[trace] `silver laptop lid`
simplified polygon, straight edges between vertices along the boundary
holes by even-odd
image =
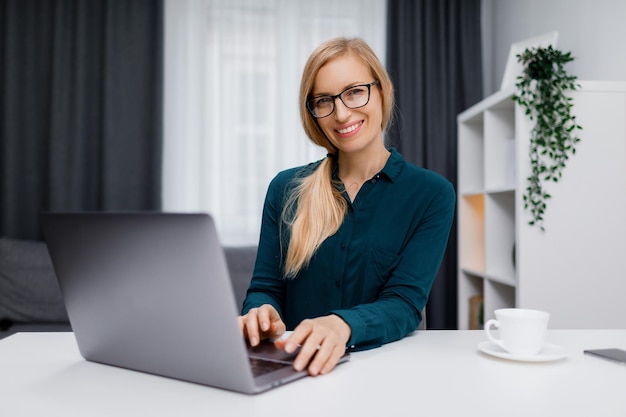
[[[245,344],[237,324],[237,310],[225,260],[213,220],[208,214],[122,213],[47,213],[42,215],[42,226],[63,294],[68,314],[81,354],[88,360],[243,392],[257,392],[250,369]]]

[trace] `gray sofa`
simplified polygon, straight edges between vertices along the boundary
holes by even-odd
[[[59,288],[45,242],[0,238],[0,338],[22,331],[67,331],[71,330]],[[248,246],[244,247],[225,247],[224,249],[237,304],[241,306],[252,274],[256,255],[256,247]]]

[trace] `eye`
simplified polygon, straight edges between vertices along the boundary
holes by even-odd
[[[330,105],[333,102],[332,97],[328,96],[323,96],[315,99],[314,100],[314,106],[317,107],[322,107]]]
[[[352,88],[348,90],[344,93],[345,96],[351,98],[356,98],[367,94],[367,88],[362,86],[358,86]]]

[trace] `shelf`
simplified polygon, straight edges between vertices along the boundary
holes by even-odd
[[[461,273],[462,278],[459,282],[459,293],[464,295],[463,298],[459,298],[459,308],[466,312],[463,316],[463,320],[460,324],[462,328],[480,328],[481,323],[476,314],[476,310],[477,306],[473,305],[477,302],[481,305],[484,292],[484,280],[481,273],[462,268]],[[478,296],[479,300],[475,300]]]
[[[502,192],[500,193],[488,194],[485,199],[485,271],[490,275],[496,277],[515,277],[515,269],[513,252],[515,244],[515,192]]]
[[[459,124],[471,122],[481,121],[485,110],[490,109],[513,109],[515,104],[512,100],[512,97],[515,91],[514,87],[499,91],[493,94],[459,114],[457,117],[457,121]]]
[[[485,274],[484,271],[480,271],[465,267],[461,267],[462,272],[468,275],[480,278],[485,278]]]
[[[495,318],[493,313],[496,309],[514,307],[516,304],[516,299],[515,288],[508,285],[506,285],[493,281],[486,280],[484,283],[484,319],[487,320]]]
[[[461,329],[476,327],[476,306],[479,301],[484,309],[483,320],[493,318],[493,310],[506,307],[536,308],[551,312],[550,326],[554,328],[599,327],[626,327],[626,305],[622,299],[626,289],[626,280],[621,280],[616,271],[623,271],[623,249],[626,245],[626,193],[616,191],[626,189],[626,82],[580,81],[581,89],[572,93],[573,110],[582,129],[576,154],[569,160],[563,177],[556,185],[550,184],[548,190],[552,196],[545,214],[545,232],[528,225],[529,215],[523,208],[522,192],[526,187],[526,179],[530,174],[527,152],[532,124],[523,111],[512,99],[514,89],[498,92],[458,115],[458,196],[457,217],[458,239],[458,322]],[[585,314],[579,314],[583,305]]]
[[[478,195],[464,196],[460,196],[458,207],[459,220],[468,226],[459,231],[458,239],[459,249],[459,264],[470,270],[477,271],[485,271],[485,199],[483,194]]]
[[[472,197],[481,196],[485,194],[485,190],[483,189],[470,189],[463,192],[459,192],[459,196],[464,197]]]
[[[507,186],[497,187],[491,187],[483,191],[485,192],[483,193],[490,194],[510,193],[516,191],[516,187],[513,185],[505,185]]]
[[[510,276],[496,275],[488,273],[486,273],[482,275],[484,279],[506,286],[514,288],[516,287],[516,280],[514,276]]]
[[[484,128],[484,180],[485,188],[500,188],[508,186],[514,186],[516,181],[515,168],[515,112],[513,107],[492,109],[485,111]]]
[[[458,188],[461,193],[472,190],[480,190],[484,189],[483,165],[484,158],[483,153],[484,146],[483,141],[483,123],[465,123],[459,126],[459,134],[464,140],[460,141],[458,146],[459,162]]]

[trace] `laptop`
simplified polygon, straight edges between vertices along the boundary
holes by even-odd
[[[295,372],[292,364],[295,354],[289,354],[274,347],[273,343],[267,342],[253,349],[243,339],[237,320],[238,312],[226,262],[213,219],[209,214],[141,213],[42,213],[41,218],[43,231],[63,295],[67,312],[81,354],[86,360],[249,394],[262,392],[306,376],[306,371]],[[350,358],[347,353],[340,362]]]

